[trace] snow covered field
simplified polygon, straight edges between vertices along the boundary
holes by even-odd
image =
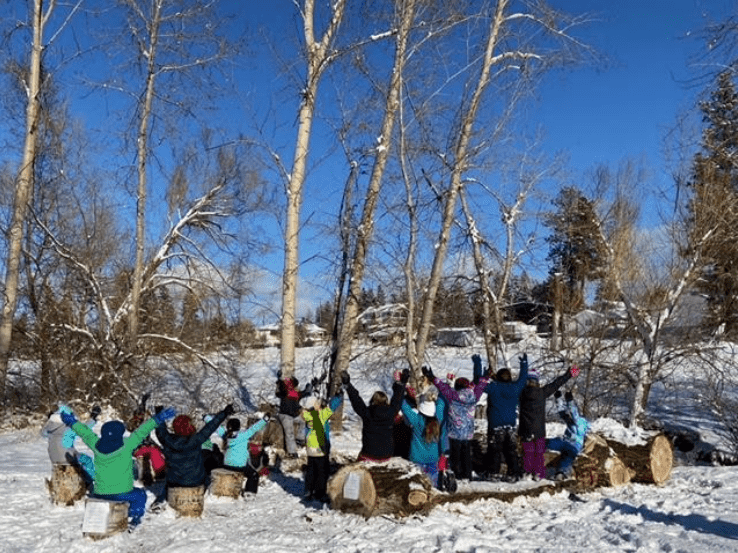
[[[51,469],[44,440],[38,436],[40,425],[0,433],[0,553],[61,552],[150,552],[165,553],[272,552],[393,552],[594,551],[697,552],[738,551],[738,467],[689,466],[678,458],[670,479],[662,486],[635,484],[576,495],[564,491],[532,498],[518,497],[512,504],[483,499],[469,504],[451,503],[434,508],[429,515],[399,519],[380,517],[368,519],[333,511],[317,503],[302,503],[302,474],[298,471],[273,472],[269,481],[263,481],[256,498],[235,500],[207,497],[202,519],[176,518],[171,509],[159,514],[149,514],[135,531],[96,542],[82,536],[83,500],[71,507],[51,506],[44,482]],[[246,381],[254,387],[248,392],[252,398],[264,397],[273,387],[275,362],[267,358],[249,363]],[[348,404],[344,432],[333,436],[333,450],[349,456],[359,451],[359,423]],[[365,398],[378,384],[361,378],[361,371],[351,368],[353,378]],[[593,422],[597,431],[613,434],[625,432],[613,421],[603,419]],[[297,375],[304,381],[310,378],[310,363],[305,361]],[[469,486],[524,486],[532,483],[500,484],[474,482]],[[460,366],[468,368],[468,352],[458,352]],[[561,430],[553,422],[548,433],[552,435]]]

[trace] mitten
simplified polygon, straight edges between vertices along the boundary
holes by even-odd
[[[90,418],[94,420],[98,419],[97,418],[101,413],[101,407],[98,405],[94,405],[96,406],[93,406],[90,412]]]
[[[230,403],[223,409],[223,413],[224,413],[226,417],[230,417],[235,411],[234,407],[232,403]]]
[[[520,368],[521,372],[524,368],[527,372],[528,368],[528,364],[527,353],[523,353],[519,358]]]
[[[154,409],[155,414],[159,414],[164,408],[164,406],[162,405],[156,405]]]
[[[313,385],[310,383],[308,383],[305,387],[303,392],[305,395],[309,395],[312,394],[313,390]]]
[[[573,376],[573,378],[577,377],[580,371],[580,370],[577,365],[572,365],[572,366],[569,371],[572,378]]]
[[[276,375],[278,379],[281,379],[283,374],[282,369],[278,369]]]
[[[271,418],[270,414],[266,413],[261,419],[267,423],[269,422]]]
[[[410,378],[410,370],[406,368],[402,372],[400,378],[400,382],[404,385],[406,385]]]
[[[421,369],[422,372],[425,377],[432,382],[436,379],[431,368],[424,365]]]
[[[564,399],[565,397],[566,402],[571,402],[573,399],[573,395],[571,391],[567,391],[565,394]]]
[[[351,384],[350,383],[350,374],[349,376],[348,372],[342,372],[340,376],[341,380],[341,382],[345,385]]]
[[[62,420],[65,425],[69,427],[73,426],[77,421],[77,420],[74,414],[70,412],[64,411],[63,410],[60,414]]]
[[[562,392],[560,390],[556,390],[554,393],[554,398],[558,399],[559,398],[562,396]]]
[[[164,408],[153,416],[154,420],[160,425],[164,423],[168,420],[174,417],[176,414],[175,408],[169,407],[168,408]]]

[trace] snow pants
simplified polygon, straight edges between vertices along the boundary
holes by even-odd
[[[299,432],[300,441],[304,441],[304,434],[305,422],[302,417],[295,417],[285,414],[279,414],[278,418],[284,430],[285,449],[289,455],[297,455],[297,446],[295,432],[295,422],[302,426]]]
[[[546,478],[545,460],[544,455],[546,448],[546,439],[542,437],[531,441],[522,442],[523,456],[523,471],[527,474],[535,475],[542,479]]]
[[[563,473],[566,477],[571,476],[574,462],[579,453],[579,449],[572,444],[560,438],[555,438],[547,441],[547,447],[552,450],[559,451],[561,455],[559,462],[558,473]]]
[[[508,476],[520,476],[519,462],[517,450],[517,432],[515,427],[509,426],[494,427],[488,436],[487,465],[488,471],[492,474],[500,474],[502,457],[504,457],[507,468],[507,472]]]
[[[307,461],[307,466],[305,474],[305,495],[309,497],[311,496],[317,499],[321,500],[327,495],[327,484],[329,473],[329,458],[326,454],[321,456],[308,456]]]
[[[458,440],[450,438],[450,465],[453,472],[457,479],[471,479],[472,475],[472,442],[469,440]]]
[[[129,503],[129,509],[128,514],[132,523],[137,524],[145,514],[147,497],[145,489],[135,487],[131,490],[123,493],[103,495],[101,494],[91,494],[91,497],[112,501],[125,501]]]

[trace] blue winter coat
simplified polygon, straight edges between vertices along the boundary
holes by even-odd
[[[440,379],[436,378],[435,384],[441,394],[449,403],[444,425],[447,430],[448,438],[456,440],[473,440],[475,426],[474,423],[474,418],[476,403],[484,392],[487,380],[480,381],[474,388],[466,388],[458,391]]]
[[[256,434],[266,427],[267,421],[262,419],[247,429],[240,432],[235,436],[226,440],[224,459],[224,465],[236,468],[242,468],[246,466],[250,459],[250,454],[248,446],[250,439]]]
[[[491,430],[495,428],[506,426],[516,427],[517,422],[517,412],[520,395],[527,382],[528,368],[527,363],[521,363],[519,376],[517,380],[510,382],[490,381],[487,385],[484,390],[487,394],[487,404],[488,436],[492,434]]]
[[[425,423],[426,419],[423,415],[413,409],[407,401],[403,401],[401,410],[412,430],[412,436],[409,455],[409,460],[418,464],[428,465],[437,464],[441,453],[441,445],[442,437],[437,441],[429,443],[424,438]],[[441,423],[443,415],[444,404],[440,401],[436,401],[436,417]]]
[[[564,433],[563,440],[573,446],[578,453],[582,450],[589,426],[589,422],[579,414],[578,409],[574,401],[565,402],[563,398],[559,397],[556,401],[557,410],[560,415],[565,421],[567,425],[566,429]]]

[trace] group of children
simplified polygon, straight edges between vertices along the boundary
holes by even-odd
[[[278,373],[277,392],[280,401],[278,418],[284,429],[286,456],[297,457],[298,444],[306,449],[305,498],[329,501],[326,493],[330,467],[330,418],[342,403],[344,387],[354,411],[363,420],[359,461],[382,462],[397,454],[403,445],[397,435],[398,423],[409,427],[407,458],[418,465],[440,489],[455,490],[454,478],[471,480],[475,408],[482,394],[487,393],[487,477],[500,477],[502,457],[507,467],[506,480],[515,481],[527,474],[536,479],[546,478],[544,454],[547,448],[562,452],[557,477],[568,476],[584,442],[589,423],[579,414],[570,391],[563,396],[558,389],[580,371],[575,365],[547,385],[541,385],[536,372],[529,369],[525,353],[520,358],[519,379],[512,380],[509,369],[500,369],[493,378],[482,370],[480,356],[473,355],[473,380],[454,378],[452,383],[439,379],[425,366],[417,390],[409,388],[410,370],[395,373],[391,398],[383,391],[375,392],[367,405],[344,371],[338,393],[327,401],[320,401],[312,392],[312,383],[301,390],[295,377],[283,378]],[[117,419],[103,423],[99,437],[93,430],[101,409],[94,407],[86,424],[80,422],[66,405],[51,414],[41,433],[49,439],[48,451],[52,463],[78,465],[90,484],[92,497],[129,502],[130,526],[136,527],[146,510],[146,491],[134,486],[134,457],[145,456],[161,476],[166,462],[166,487],[195,487],[206,485],[211,471],[218,466],[245,474],[245,492],[256,493],[265,460],[250,449],[251,439],[268,425],[269,415],[242,431],[239,418],[229,418],[235,411],[230,403],[222,411],[204,418],[205,424],[198,430],[188,415],[177,415],[172,408],[157,407],[153,416],[144,420],[145,409],[141,409],[125,437],[126,425]],[[568,426],[562,438],[545,440],[545,402],[553,394],[556,398],[557,410]],[[93,457],[80,453],[73,447],[76,435],[90,448]],[[210,439],[217,434],[224,442],[223,453]],[[521,470],[518,458],[518,436],[522,444],[523,461]],[[160,505],[166,497],[166,488],[154,502]],[[170,432],[165,423],[173,418]],[[153,432],[158,444],[150,439]]]

